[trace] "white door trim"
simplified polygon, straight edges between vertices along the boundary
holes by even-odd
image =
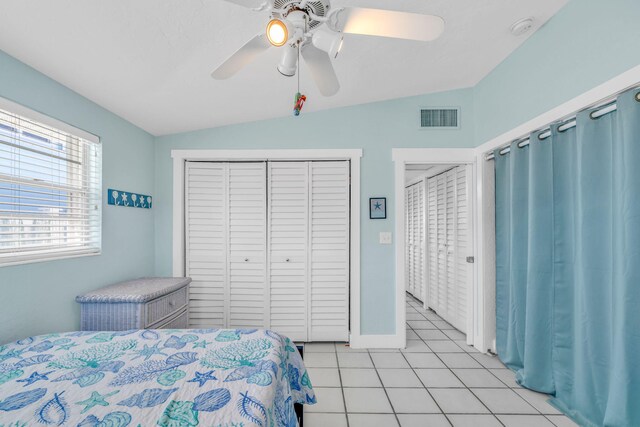
[[[361,342],[360,335],[360,206],[361,199],[360,184],[360,162],[362,155],[362,149],[350,149],[286,150],[233,150],[200,149],[196,150],[171,150],[171,156],[173,160],[173,232],[172,255],[173,275],[177,277],[185,276],[185,215],[184,211],[185,161],[256,161],[297,160],[302,161],[325,160],[351,160],[351,203],[350,210],[351,222],[350,233],[351,249],[350,272],[350,340],[352,344]]]
[[[474,254],[478,254],[477,248],[476,203],[475,191],[476,187],[476,152],[474,148],[430,149],[422,149],[418,148],[408,149],[396,148],[391,150],[394,163],[395,177],[394,187],[395,199],[395,227],[396,243],[395,247],[396,255],[395,281],[396,293],[396,332],[394,341],[401,342],[402,347],[406,346],[406,332],[405,325],[406,321],[405,302],[405,279],[404,275],[405,253],[404,232],[405,224],[404,211],[405,165],[418,163],[431,164],[464,164],[472,166],[473,173],[470,177],[474,191],[470,198],[473,204],[472,214],[468,221],[473,221],[474,238],[471,244]],[[483,305],[474,296],[472,290],[476,288],[477,278],[477,260],[473,268],[473,286],[468,296],[468,300],[473,300],[473,311],[468,313],[467,324],[467,343],[474,346],[482,351],[479,344],[483,342],[482,327],[476,328],[477,321],[482,318]]]

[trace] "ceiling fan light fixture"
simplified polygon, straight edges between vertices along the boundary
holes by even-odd
[[[315,47],[326,52],[332,59],[336,59],[342,48],[344,40],[342,34],[331,31],[325,28],[320,28],[313,34],[312,43]]]
[[[293,77],[296,73],[298,58],[298,48],[296,44],[288,44],[285,48],[280,61],[276,69],[283,75],[287,77]]]
[[[273,46],[278,47],[285,45],[289,38],[289,31],[287,26],[285,22],[279,19],[272,19],[267,25],[266,34],[269,41]]]

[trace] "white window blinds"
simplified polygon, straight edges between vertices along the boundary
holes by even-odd
[[[91,141],[75,134],[65,125],[58,128],[0,109],[0,265],[14,264],[99,253],[101,248],[101,146],[97,138]]]

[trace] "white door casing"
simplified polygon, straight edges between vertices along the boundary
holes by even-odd
[[[471,175],[467,187],[471,196],[475,197],[476,185],[476,173],[475,169],[476,155],[475,150],[459,148],[449,149],[427,149],[417,148],[407,149],[400,148],[391,150],[394,163],[395,195],[403,194],[405,185],[405,165],[410,164],[420,164],[441,165],[462,164],[467,165]],[[406,316],[404,305],[405,281],[405,250],[404,239],[396,241],[396,336],[406,343],[406,334],[404,327]],[[483,307],[479,307],[480,302],[478,298],[472,297],[477,279],[476,264],[470,264],[472,280],[467,284],[467,331],[474,331],[473,326],[477,324],[478,319],[482,319],[482,311]],[[396,235],[403,235],[405,226],[404,203],[403,197],[396,197],[394,207],[396,222]],[[482,337],[470,332],[467,336],[467,344],[476,346],[478,350],[482,351]],[[472,228],[470,232],[473,237],[470,242],[471,256],[477,253],[474,229]],[[475,204],[469,206],[475,221]]]

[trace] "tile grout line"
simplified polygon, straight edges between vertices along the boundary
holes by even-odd
[[[507,414],[502,413],[498,415],[527,415],[542,416],[548,419],[547,414],[544,414],[524,398],[518,393],[513,390],[513,387],[511,387],[499,378],[485,366],[470,354],[463,349],[455,340],[448,336],[445,331],[450,329],[442,329],[435,325],[441,333],[448,337],[451,342],[465,352],[457,354],[465,354],[470,357],[474,359],[482,367],[477,369],[483,369],[503,383],[507,386],[507,389],[514,393],[527,405],[532,409],[537,412],[533,414],[523,414],[519,413]],[[499,422],[502,423],[494,412],[474,393],[473,388],[467,386],[455,372],[441,359],[438,353],[444,353],[455,354],[452,352],[435,352],[433,352],[438,358],[449,370],[465,387],[474,397],[480,401]],[[407,320],[407,327],[411,329],[427,346],[431,349],[431,348],[424,339],[417,334],[411,325],[410,326]],[[450,324],[443,319],[438,314],[434,312],[434,314],[444,321],[445,323]],[[424,317],[429,321],[429,319],[422,313],[418,310],[415,310]],[[480,387],[486,389],[492,388],[494,387]],[[410,297],[416,301],[418,301],[414,297]],[[550,420],[548,421],[555,425],[551,420]],[[455,368],[458,369],[463,369],[461,368]],[[501,388],[495,388],[498,389],[503,389]]]
[[[426,386],[420,377],[415,371],[415,369],[410,363],[405,354],[401,351],[400,353],[409,366],[412,371],[417,378],[420,383],[421,384],[440,411],[450,425],[453,426],[453,424],[447,415],[443,410],[440,405]],[[426,342],[425,345],[427,345]]]
[[[346,427],[350,427],[349,422],[348,412],[347,408],[345,395],[344,392],[344,388],[341,374],[340,365],[336,343],[335,342],[333,343],[334,349],[334,353],[336,358],[336,362],[341,392],[343,401],[344,409],[344,415],[346,419]]]
[[[433,353],[444,366],[448,369],[451,374],[455,376],[468,391],[481,403],[498,422],[504,426],[504,425],[500,419],[492,412],[490,408],[489,408],[479,399],[477,397],[466,385],[448,366],[438,355],[438,353],[434,352]],[[425,388],[436,404],[443,413],[452,426],[453,424],[447,415],[440,407],[440,406],[435,399],[429,390],[419,377],[418,378],[425,387]],[[418,335],[424,343],[430,349],[431,349],[423,338]],[[415,331],[412,326],[407,323],[407,325],[415,334]],[[440,330],[439,327],[438,330]]]
[[[504,422],[497,416],[509,415],[542,417],[553,426],[558,427],[558,425],[552,421],[552,414],[545,414],[514,390],[522,388],[520,387],[512,387],[508,383],[497,376],[491,369],[497,370],[501,368],[490,368],[486,366],[470,352],[466,351],[462,344],[456,342],[456,339],[448,335],[447,332],[455,331],[460,332],[455,329],[441,329],[451,325],[430,309],[425,310],[421,305],[418,309],[410,304],[412,297],[407,294],[408,298],[405,301],[405,308],[408,312],[414,312],[420,315],[420,319],[407,319],[405,328],[413,334],[416,338],[413,337],[409,340],[421,342],[429,351],[427,352],[405,352],[403,348],[398,350],[404,360],[408,365],[408,369],[403,367],[394,368],[400,370],[410,370],[417,378],[422,387],[406,387],[418,390],[421,388],[425,390],[432,399],[440,412],[445,418],[450,425],[454,425],[450,417],[451,415],[491,415],[498,424],[505,426]],[[445,367],[437,369],[447,370],[461,383],[463,387],[432,387],[435,389],[466,389],[489,413],[445,413],[440,405],[435,399],[428,388],[423,381],[417,374],[416,369],[409,362],[407,353],[418,354],[428,354],[429,352],[435,355],[436,359]],[[445,363],[440,354],[464,354],[476,361],[481,367],[457,368],[454,369],[475,369],[487,372],[506,387],[476,387],[479,389],[484,389],[509,390],[517,395],[526,404],[531,407],[536,412],[531,414],[515,413],[504,413],[496,414],[474,393],[474,389],[468,386],[453,370],[454,368],[450,367]],[[360,352],[339,352],[337,349],[338,343],[333,342],[333,350],[326,352],[313,352],[317,353],[334,354],[336,361],[336,368],[338,372],[339,384],[341,391],[344,408],[343,414],[346,418],[347,427],[350,427],[349,414],[361,414],[376,415],[375,413],[367,412],[349,412],[346,402],[345,388],[351,388],[345,386],[343,382],[339,357],[339,353],[350,354],[367,354],[378,379],[392,410],[392,412],[398,424],[401,425],[399,415],[429,415],[425,413],[397,412],[390,399],[388,387],[385,386],[379,372],[378,367],[374,361],[374,354],[383,354],[387,353],[392,354],[398,354],[394,351],[386,352],[379,352],[367,350]],[[423,320],[432,324],[434,329],[426,329],[440,332],[447,338],[443,339],[430,339],[424,338],[417,333],[420,329],[416,329],[408,323],[411,321],[423,321]],[[433,341],[442,342],[452,342],[459,351],[434,351],[428,343]],[[320,412],[317,414],[329,414],[329,412]],[[364,388],[376,389],[379,387],[365,387]],[[426,314],[430,314],[432,319],[428,318]],[[444,323],[433,323],[434,321]],[[361,369],[371,369],[363,367]],[[556,414],[561,416],[564,414]]]
[[[400,420],[392,403],[388,393],[380,376],[377,368],[369,350],[367,350],[367,353],[374,369],[379,380],[386,397],[393,412],[393,414],[398,424],[398,426],[401,426]]]

